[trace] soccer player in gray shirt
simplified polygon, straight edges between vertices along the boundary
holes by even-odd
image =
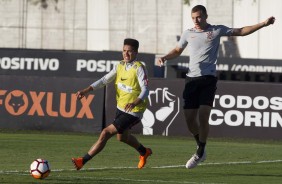
[[[192,8],[191,15],[194,25],[194,27],[185,31],[182,35],[176,47],[163,57],[158,58],[158,65],[161,66],[168,60],[173,59],[181,55],[181,54],[187,45],[190,52],[189,68],[186,75],[185,86],[183,93],[184,105],[184,114],[188,128],[194,137],[197,143],[197,148],[196,153],[186,162],[186,168],[190,169],[196,167],[198,164],[206,159],[206,151],[205,147],[209,131],[209,118],[213,103],[217,87],[216,66],[221,36],[245,36],[253,33],[254,32],[275,22],[275,18],[271,17],[260,23],[251,26],[247,26],[240,28],[231,28],[221,25],[210,25],[207,21],[208,15],[205,7],[201,5],[198,5]]]

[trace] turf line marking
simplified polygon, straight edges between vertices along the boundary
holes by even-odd
[[[203,166],[206,165],[230,165],[249,164],[256,164],[273,163],[277,163],[282,162],[282,160],[267,160],[263,161],[258,161],[254,162],[250,161],[230,162],[206,163],[202,163],[198,164]],[[107,170],[112,169],[110,170],[128,169],[137,169],[137,167],[101,167],[99,168],[82,168],[81,170],[89,171],[102,170]],[[156,169],[175,168],[185,167],[185,165],[170,165],[166,166],[162,166],[148,167],[146,168]],[[13,170],[10,171],[0,170],[0,174],[12,174],[25,173],[29,173],[29,171],[27,170],[25,171]],[[71,171],[76,171],[76,169],[52,169],[52,172],[56,172]]]
[[[198,165],[232,165],[247,164],[255,164],[270,163],[277,163],[282,162],[282,160],[268,160],[264,161],[259,161],[255,162],[249,161],[233,162],[226,162],[210,163],[201,163]],[[153,168],[172,168],[185,167],[185,165],[172,165],[170,166],[162,166],[150,167]]]
[[[275,160],[271,161],[259,161],[256,163],[271,163],[282,162],[282,160]]]

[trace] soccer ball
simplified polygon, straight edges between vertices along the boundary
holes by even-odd
[[[35,160],[31,163],[30,168],[30,173],[33,178],[38,179],[43,179],[47,177],[50,173],[51,172],[50,167],[48,161],[40,158],[39,158]]]

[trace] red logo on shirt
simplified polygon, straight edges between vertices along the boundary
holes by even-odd
[[[206,33],[207,35],[207,39],[211,40],[213,37],[213,32],[212,33],[211,31]]]

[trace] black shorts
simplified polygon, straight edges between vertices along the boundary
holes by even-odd
[[[134,116],[119,110],[120,109],[117,109],[115,118],[113,124],[116,128],[119,134],[122,134],[125,130],[129,129],[141,121],[140,118]]]
[[[186,77],[185,84],[185,88],[183,92],[184,105],[183,108],[186,109],[196,109],[200,107],[200,105],[207,105],[212,107],[217,87],[217,77],[209,75],[205,76],[195,77]]]

